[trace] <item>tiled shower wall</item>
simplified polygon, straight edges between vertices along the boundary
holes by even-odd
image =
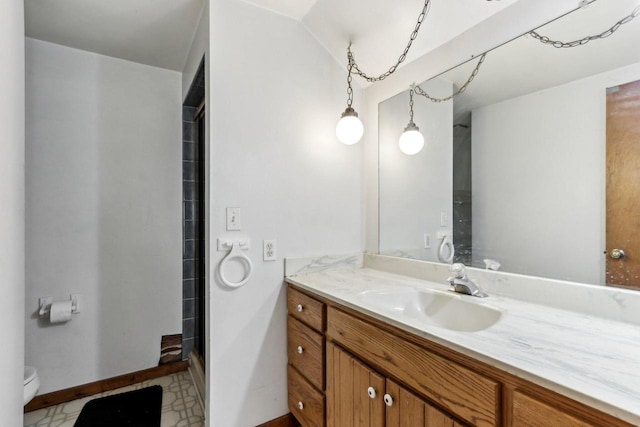
[[[183,106],[183,113],[183,359],[187,359],[194,345],[195,335],[195,326],[197,322],[197,309],[198,302],[196,288],[196,281],[199,269],[197,264],[201,261],[198,256],[197,249],[198,245],[196,231],[201,220],[198,216],[198,180],[197,172],[198,152],[195,140],[196,131],[194,121],[195,107]]]
[[[472,265],[472,186],[471,173],[472,169],[471,148],[471,122],[469,118],[468,125],[460,124],[454,125],[453,132],[453,163],[454,167],[453,180],[453,241],[455,249],[455,253],[454,262],[459,262],[468,265]]]
[[[199,340],[204,334],[204,318],[199,318],[204,304],[204,286],[197,286],[204,281],[204,200],[200,199],[204,191],[205,182],[204,173],[204,138],[198,138],[199,133],[205,129],[199,129],[195,116],[205,97],[204,60],[203,59],[185,100],[182,113],[183,129],[183,264],[183,359],[187,359],[194,347],[199,350],[200,355],[204,356],[204,349]]]

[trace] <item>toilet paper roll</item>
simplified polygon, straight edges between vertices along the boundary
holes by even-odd
[[[50,312],[50,323],[63,323],[71,320],[72,312],[72,300],[67,300],[65,301],[59,301],[51,303]]]

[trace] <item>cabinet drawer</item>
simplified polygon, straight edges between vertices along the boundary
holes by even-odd
[[[318,391],[298,372],[290,364],[288,367],[288,404],[291,412],[303,427],[325,427],[325,398],[323,394]]]
[[[324,366],[323,359],[325,344],[324,337],[291,316],[288,316],[288,339],[287,350],[289,362],[295,367],[314,385],[320,390],[324,390]]]
[[[300,320],[312,328],[319,332],[323,332],[325,324],[325,308],[324,304],[290,287],[288,289],[288,313]]]
[[[376,326],[331,307],[328,312],[328,323],[327,336],[332,340],[341,344],[363,360],[381,368],[389,375],[419,392],[452,414],[474,426],[490,427],[499,425],[498,415],[500,411],[500,384],[495,381],[454,362],[448,360],[424,348],[396,336]]]
[[[516,390],[513,395],[513,406],[512,427],[535,427],[543,425],[547,427],[592,427],[593,425],[578,419],[562,411],[528,396]]]

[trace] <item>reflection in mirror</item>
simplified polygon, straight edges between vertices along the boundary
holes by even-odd
[[[398,139],[408,119],[408,90],[379,104],[380,206],[380,253],[431,261],[442,260],[441,243],[451,238],[455,244],[454,262],[530,275],[574,281],[640,287],[640,113],[640,18],[628,19],[613,35],[571,48],[555,48],[527,34],[489,52],[476,79],[452,102],[434,103],[414,94],[414,121],[425,137],[425,149],[411,157],[398,150]],[[571,41],[603,32],[636,9],[636,2],[624,0],[613,2],[598,1],[535,30],[552,40]],[[465,83],[477,63],[477,58],[419,85],[435,98],[450,95]]]

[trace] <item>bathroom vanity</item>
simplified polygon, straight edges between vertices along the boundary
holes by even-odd
[[[462,426],[640,426],[640,377],[636,369],[639,357],[637,326],[493,295],[483,299],[449,293],[446,285],[367,268],[355,268],[288,277],[288,398],[290,411],[304,427],[393,426],[457,427]],[[596,341],[589,338],[589,331],[616,327],[617,331]],[[609,350],[615,359],[628,361],[629,372],[606,355]],[[484,306],[478,315],[471,306]],[[448,306],[457,311],[450,316],[446,314]],[[498,312],[497,316],[487,318],[489,312]],[[441,307],[427,312],[434,305]]]

